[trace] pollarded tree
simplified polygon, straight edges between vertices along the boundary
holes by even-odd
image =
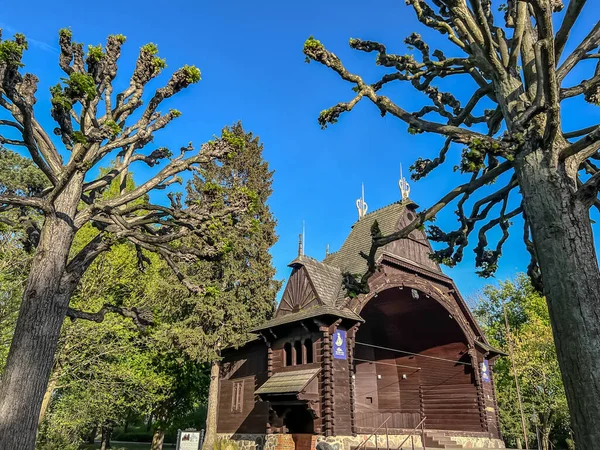
[[[483,275],[490,275],[495,270],[512,218],[522,214],[525,223],[524,240],[532,258],[528,271],[537,287],[543,288],[549,307],[558,356],[579,448],[594,449],[600,440],[600,343],[600,276],[590,220],[590,207],[599,206],[600,171],[593,161],[599,157],[600,129],[597,125],[574,131],[563,130],[561,112],[566,99],[581,98],[590,103],[600,104],[600,64],[579,84],[569,85],[567,76],[585,61],[595,62],[599,57],[600,21],[569,55],[563,54],[569,36],[587,0],[570,0],[563,16],[557,14],[564,6],[561,0],[509,0],[492,8],[492,0],[405,0],[420,22],[447,37],[456,56],[447,56],[439,49],[433,51],[420,35],[413,33],[405,41],[419,56],[390,54],[379,42],[350,39],[350,46],[357,50],[377,53],[377,64],[390,70],[373,84],[347,69],[339,58],[316,39],[310,37],[303,46],[306,58],[327,66],[352,85],[356,95],[349,101],[339,103],[319,114],[321,126],[336,122],[342,113],[350,111],[362,100],[369,100],[384,114],[390,114],[407,124],[411,133],[434,133],[446,139],[436,158],[419,158],[412,167],[412,179],[420,179],[444,163],[449,152],[457,145],[462,148],[460,171],[470,174],[470,180],[450,191],[403,229],[384,237],[375,226],[372,248],[366,258],[369,263],[367,272],[357,279],[346,276],[350,288],[359,293],[367,291],[367,280],[376,271],[375,250],[385,244],[404,237],[433,217],[448,203],[457,200],[458,230],[446,233],[435,227],[430,230],[434,240],[447,243],[447,248],[434,254],[442,262],[455,264],[461,260],[472,231],[479,226],[476,263]],[[418,111],[410,112],[381,92],[392,82],[408,82],[432,102]],[[466,103],[434,86],[434,82],[450,77],[467,77],[476,85]],[[494,249],[488,249],[487,232],[498,226],[502,235]],[[502,184],[494,192],[479,189],[495,181]],[[504,11],[504,15],[496,13],[497,6]],[[521,200],[513,203],[520,190]]]
[[[165,188],[181,180],[178,174],[187,171],[196,171],[212,160],[229,156],[235,148],[228,141],[217,139],[204,145],[196,153],[190,143],[175,156],[168,148],[149,149],[154,134],[180,115],[178,110],[158,111],[163,102],[200,79],[200,70],[190,65],[174,71],[166,85],[145,96],[148,83],[159,75],[165,67],[165,60],[157,56],[157,47],[151,43],[142,47],[127,88],[121,92],[114,92],[113,83],[117,74],[117,63],[125,37],[121,35],[108,36],[106,48],[89,46],[86,55],[82,44],[72,42],[70,30],[64,29],[59,32],[60,54],[59,65],[67,76],[51,90],[51,114],[58,126],[53,130],[44,129],[34,114],[38,77],[28,73],[22,74],[22,57],[28,41],[19,33],[11,40],[0,41],[0,108],[8,118],[0,120],[0,143],[22,149],[47,178],[48,188],[32,196],[0,192],[0,214],[10,219],[12,211],[21,208],[31,208],[44,217],[25,289],[15,331],[0,387],[0,449],[34,449],[38,414],[51,369],[60,329],[65,317],[101,320],[108,311],[124,315],[143,325],[149,320],[136,309],[105,304],[97,313],[78,311],[69,307],[69,301],[82,275],[98,255],[108,250],[117,242],[129,241],[137,247],[140,262],[145,263],[142,250],[157,252],[182,277],[174,261],[179,257],[216,258],[223,244],[217,240],[204,240],[206,226],[215,217],[205,204],[197,202],[187,207],[178,195],[171,195],[169,205],[150,204],[148,194],[152,191]],[[132,164],[137,163],[153,167],[162,162],[166,165],[129,192],[124,187],[116,196],[106,199],[101,194],[115,180],[125,180]],[[96,235],[75,255],[70,254],[75,233],[88,223],[97,229]],[[249,198],[240,190],[219,213],[225,216],[245,208]],[[189,236],[195,236],[195,248],[170,244]],[[100,163],[115,160],[113,169],[96,177]],[[60,137],[60,146],[51,137],[52,132]]]

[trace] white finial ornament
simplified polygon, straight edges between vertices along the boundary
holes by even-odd
[[[364,182],[362,185],[362,197],[356,200],[356,205],[358,212],[359,220],[366,215],[368,208],[368,206],[364,198]]]
[[[403,177],[402,170],[402,165],[400,165],[400,178],[398,184],[401,194],[401,198],[403,202],[409,198],[410,190],[410,186],[406,179],[406,178]]]

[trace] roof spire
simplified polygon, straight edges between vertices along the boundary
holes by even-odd
[[[398,184],[401,194],[401,200],[403,201],[408,200],[410,192],[410,186],[406,179],[406,178],[403,177],[402,168],[402,164],[400,164],[400,178],[398,182]]]
[[[303,220],[302,225],[302,232],[299,236],[298,255],[299,256],[304,256],[305,233],[305,223]]]
[[[329,256],[330,252],[330,248],[329,244],[326,244],[326,257]]]
[[[361,198],[356,200],[356,205],[358,212],[359,220],[366,215],[368,209],[368,205],[365,201],[364,188],[364,183],[362,183],[362,194]]]

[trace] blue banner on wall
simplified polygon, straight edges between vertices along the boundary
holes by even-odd
[[[338,329],[334,334],[333,339],[333,354],[334,358],[339,359],[347,359],[347,351],[346,334],[345,330]]]
[[[487,360],[484,360],[481,364],[481,368],[482,380],[485,382],[491,382],[490,378],[489,365]]]

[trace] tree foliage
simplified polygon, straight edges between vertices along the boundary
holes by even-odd
[[[536,444],[543,450],[549,449],[548,439],[554,438],[555,443],[561,445],[569,425],[569,416],[565,393],[558,364],[548,310],[545,300],[533,287],[525,275],[521,274],[511,281],[500,282],[498,287],[490,285],[485,288],[475,308],[475,313],[491,343],[509,354],[512,343],[516,368],[525,414],[530,442],[536,439],[536,426],[539,430],[541,441]],[[523,435],[515,383],[510,358],[506,357],[498,360],[494,366],[494,374],[497,391],[503,436],[509,445],[516,445],[517,439],[522,439]],[[511,335],[507,335],[504,313],[505,307]]]
[[[23,56],[29,45],[22,34],[0,41],[0,108],[4,118],[0,122],[0,143],[20,150],[29,157],[29,163],[21,165],[20,171],[26,179],[28,168],[35,166],[43,175],[42,190],[17,192],[9,185],[0,194],[0,216],[3,223],[23,228],[34,252],[29,277],[24,288],[20,310],[0,389],[0,433],[10,449],[30,449],[34,446],[35,429],[44,386],[50,375],[55,351],[64,317],[102,322],[108,313],[116,313],[131,319],[140,328],[152,323],[152,318],[137,308],[106,302],[93,311],[76,309],[70,301],[83,275],[100,255],[125,241],[134,246],[140,267],[149,262],[145,252],[157,253],[184,283],[178,263],[194,259],[215,261],[226,249],[222,242],[207,238],[208,225],[215,220],[215,212],[203,202],[186,203],[181,195],[170,193],[166,204],[151,204],[149,193],[182,182],[181,172],[198,172],[215,159],[226,159],[236,150],[227,140],[215,139],[196,150],[190,142],[173,151],[166,147],[152,148],[153,135],[182,114],[177,110],[160,111],[164,102],[201,79],[200,70],[188,64],[174,71],[163,86],[149,93],[150,82],[167,68],[154,43],[142,47],[131,75],[123,90],[118,90],[117,65],[126,38],[121,35],[110,35],[104,47],[89,47],[86,54],[83,44],[75,42],[71,31],[63,28],[59,33],[59,65],[65,76],[50,89],[51,115],[57,125],[53,130],[45,129],[35,114],[38,77],[24,71]],[[229,196],[227,205],[219,210],[222,218],[247,208],[252,199],[241,189]],[[133,164],[150,167],[150,175],[131,190],[125,188]],[[89,241],[75,251],[73,245],[76,234],[88,226],[94,229]],[[30,227],[18,217],[22,210],[30,210],[41,217],[38,228]],[[186,288],[203,295],[204,286],[186,283]],[[108,197],[104,193],[116,182],[120,187]],[[194,247],[183,245],[184,239],[194,237]],[[99,170],[110,161],[114,161],[108,171]]]

